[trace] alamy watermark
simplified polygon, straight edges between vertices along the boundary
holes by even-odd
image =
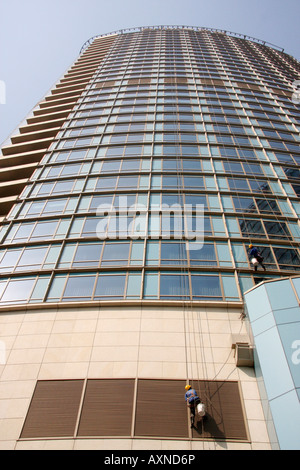
[[[171,204],[151,205],[150,210],[144,204],[136,204],[128,207],[127,200],[127,196],[120,196],[118,205],[104,204],[99,205],[97,209],[97,214],[100,218],[96,228],[96,232],[99,239],[103,240],[108,239],[121,239],[128,238],[132,239],[155,238],[184,240],[188,242],[188,250],[198,250],[203,247],[204,237],[204,204],[198,204],[194,205],[190,204]]]
[[[295,104],[300,104],[300,80],[295,80],[292,85],[292,87],[294,91],[292,95],[292,102]]]
[[[295,365],[299,365],[300,363],[300,340],[294,340],[291,346],[291,348],[295,350],[292,354],[292,363]]]

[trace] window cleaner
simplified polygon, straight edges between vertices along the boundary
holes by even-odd
[[[195,416],[197,415],[198,419],[200,420],[204,418],[206,412],[204,403],[202,402],[195,389],[192,388],[191,385],[186,385],[185,388],[186,391],[185,396],[185,400],[190,410],[190,414],[191,428],[195,427],[194,426]]]
[[[266,269],[264,265],[263,266],[263,261],[264,259],[256,246],[255,248],[251,243],[248,248],[249,248],[248,254],[251,262],[253,264],[255,272],[256,271],[259,263],[265,271]]]

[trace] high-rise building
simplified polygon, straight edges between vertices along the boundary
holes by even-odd
[[[0,449],[182,449],[276,449],[299,448],[300,328],[299,179],[299,107],[294,84],[299,78],[299,62],[275,45],[230,32],[194,27],[161,26],[124,30],[91,38],[83,47],[78,59],[36,107],[2,149],[0,179],[0,332]],[[206,405],[206,417],[191,428],[185,398],[185,384],[192,384]],[[250,244],[257,246],[265,261],[255,270],[248,253]]]

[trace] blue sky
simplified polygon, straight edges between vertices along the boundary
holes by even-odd
[[[0,104],[0,143],[7,139],[25,118],[36,104],[60,78],[77,57],[84,42],[93,36],[131,27],[162,25],[176,25],[199,26],[222,29],[244,34],[264,40],[282,47],[288,53],[300,60],[300,35],[299,30],[300,0],[138,0],[50,0],[0,0],[0,76],[1,84],[5,83],[6,92],[5,104]]]

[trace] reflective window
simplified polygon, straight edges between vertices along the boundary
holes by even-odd
[[[98,266],[100,262],[101,253],[102,249],[102,243],[87,243],[83,244],[79,244],[75,252],[74,259],[73,257],[72,267],[83,267]]]
[[[264,236],[265,234],[263,226],[261,221],[260,220],[250,219],[239,219],[239,223],[241,232],[244,237],[257,237]]]
[[[274,247],[273,249],[280,269],[289,269],[292,267],[291,266],[298,270],[300,269],[300,257],[298,253],[295,249]]]
[[[47,247],[37,247],[35,248],[26,248],[23,253],[18,262],[18,265],[16,269],[17,271],[24,270],[32,270],[40,268],[43,262],[48,249]]]
[[[282,222],[266,221],[264,223],[267,233],[270,238],[290,238],[290,234],[288,229],[286,223]]]
[[[184,243],[168,242],[161,242],[161,264],[164,265],[175,264],[179,264],[186,263],[187,261],[187,257],[186,248]]]
[[[190,260],[191,265],[201,265],[206,266],[204,265],[216,266],[217,264],[215,249],[214,244],[205,242],[201,247],[202,248],[189,250],[189,254]]]
[[[219,277],[218,275],[191,275],[192,285],[192,291],[193,299],[197,300],[210,300],[208,299],[222,300],[222,295]]]
[[[85,300],[89,300],[91,299],[95,282],[95,275],[81,275],[71,274],[67,281],[62,300],[64,301]]]
[[[102,274],[99,278],[96,287],[94,299],[116,298],[123,298],[126,279],[126,275],[118,273],[108,274],[109,275]]]
[[[253,199],[248,197],[232,197],[232,198],[236,212],[257,212],[257,210]]]
[[[0,255],[0,271],[3,272],[10,272],[16,264],[21,254],[22,250],[23,249],[17,249],[13,250],[7,251],[6,250],[1,252]]]
[[[188,277],[183,275],[173,274],[160,274],[160,297],[163,298],[175,299],[180,298],[189,298],[189,290]]]
[[[128,264],[130,244],[129,242],[124,242],[120,243],[116,242],[106,242],[104,246],[101,265],[104,266],[114,266]]]

